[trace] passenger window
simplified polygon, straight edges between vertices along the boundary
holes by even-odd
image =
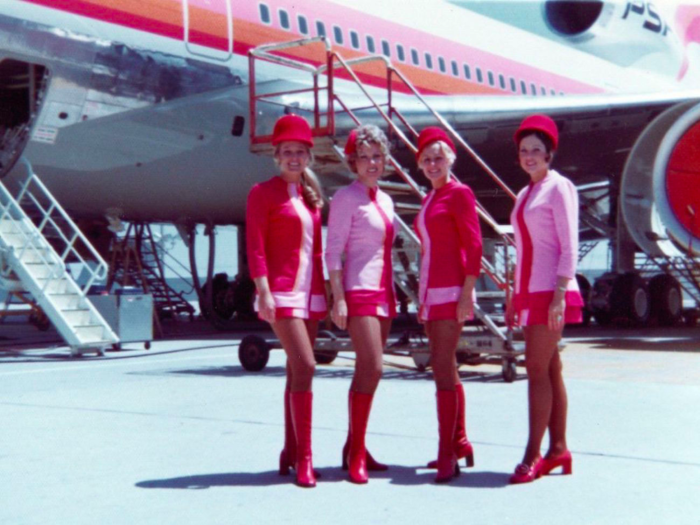
[[[391,52],[389,43],[385,40],[381,40],[382,51],[383,55],[390,58],[391,56]]]
[[[333,27],[334,37],[336,44],[341,45],[343,44],[343,35],[342,30],[339,26],[335,26]]]
[[[521,89],[522,94],[526,95],[527,93],[527,87],[525,81],[520,81]]]
[[[404,48],[402,45],[398,44],[396,46],[397,54],[399,61],[404,62],[405,62],[405,53]]]
[[[488,79],[489,85],[494,86],[495,86],[494,76],[493,72],[489,71],[488,72]]]
[[[307,21],[305,17],[301,15],[299,15],[297,20],[300,33],[304,35],[308,35],[309,31]]]
[[[451,63],[452,72],[453,76],[459,76],[459,70],[457,62],[453,60]]]
[[[517,92],[517,88],[515,79],[512,76],[510,79],[510,83],[511,91],[515,93]]]
[[[545,96],[547,95],[547,91],[546,91],[545,87],[541,87],[541,93],[544,97]]]
[[[483,83],[483,75],[481,70],[478,66],[476,69],[477,79],[477,80],[479,83]]]
[[[261,3],[259,6],[260,18],[263,23],[267,24],[271,24],[271,20],[270,11],[267,5]]]
[[[429,69],[433,69],[432,57],[429,53],[425,53],[424,58],[425,56],[425,63],[427,68]]]
[[[359,36],[356,32],[351,30],[349,34],[350,34],[351,46],[355,49],[359,49],[360,47],[360,43]]]
[[[368,35],[366,39],[367,48],[369,52],[370,53],[374,54],[376,49],[375,47],[375,43],[373,37]]]
[[[552,96],[556,96],[556,92],[553,88],[550,92]]]
[[[503,75],[504,74],[499,74],[499,82],[501,89],[506,90],[506,86],[505,79]]]
[[[324,23],[320,21],[316,21],[316,30],[317,36],[325,37],[326,35],[326,31]]]
[[[411,55],[413,64],[418,65],[420,64],[419,59],[419,54],[417,50],[413,49],[411,49]]]
[[[536,87],[534,83],[531,83],[531,93],[534,97],[535,96],[537,95],[537,91]]]
[[[438,57],[438,62],[439,68],[442,73],[445,73],[446,71],[446,65],[445,61],[443,57]]]
[[[279,18],[281,27],[286,30],[290,30],[290,22],[288,14],[285,10],[280,9],[278,13],[279,13]]]
[[[471,73],[470,66],[467,64],[463,64],[464,74],[466,79],[470,80],[471,78]]]

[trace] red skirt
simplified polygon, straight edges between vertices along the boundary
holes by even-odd
[[[514,297],[514,307],[517,314],[517,321],[520,326],[547,325],[549,320],[549,307],[554,296],[554,291],[547,291],[527,294],[519,294]],[[567,291],[565,295],[565,305],[564,320],[565,324],[577,324],[582,323],[583,319],[582,310],[584,303],[580,292],[576,291]]]

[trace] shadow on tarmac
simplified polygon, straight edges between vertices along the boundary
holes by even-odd
[[[275,470],[255,473],[218,473],[179,477],[157,480],[147,480],[136,483],[135,487],[150,489],[180,489],[199,490],[217,487],[262,486],[284,485],[294,483],[294,472],[289,476],[280,476]],[[370,483],[375,479],[388,479],[391,484],[409,486],[434,484],[435,471],[422,468],[399,466],[390,466],[390,470],[383,472],[373,472],[370,476]],[[491,488],[502,488],[508,485],[509,474],[496,472],[472,472],[462,471],[461,475],[449,483],[441,485],[447,487]],[[345,482],[349,483],[347,473],[338,468],[321,468],[316,470],[321,476],[318,480],[318,484]]]
[[[186,374],[235,378],[236,377],[249,377],[253,374],[262,376],[277,377],[283,377],[287,374],[284,366],[269,366],[259,372],[249,372],[241,366],[232,366],[199,368],[194,369],[174,370],[166,372],[172,374]],[[401,380],[408,381],[433,381],[433,376],[431,372],[421,372],[417,370],[405,369],[407,370],[384,370],[381,381]],[[499,383],[504,382],[501,373],[468,371],[460,370],[459,374],[462,382]],[[352,379],[354,372],[354,368],[333,368],[317,367],[313,377],[317,379]],[[515,381],[525,380],[527,376],[523,373],[518,375]]]

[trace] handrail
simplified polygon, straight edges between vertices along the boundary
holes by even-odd
[[[320,118],[318,99],[318,91],[322,89],[328,91],[328,109],[325,115],[327,119],[326,131],[331,135],[335,135],[335,103],[337,102],[358,126],[360,121],[353,112],[333,91],[335,69],[343,69],[385,122],[393,133],[415,154],[417,149],[413,143],[392,119],[391,115],[395,115],[415,137],[417,132],[391,103],[392,89],[392,75],[396,75],[410,91],[469,154],[509,197],[515,200],[515,194],[464,140],[448,122],[436,111],[430,105],[405,75],[393,66],[389,60],[382,55],[372,55],[346,60],[331,48],[330,44],[325,37],[315,37],[308,39],[302,39],[276,44],[261,46],[249,52],[251,108],[251,142],[255,142],[255,127],[256,103],[259,97],[255,95],[254,66],[254,58],[260,58],[276,63],[311,72],[314,78],[314,126],[318,131]],[[371,62],[381,62],[387,70],[388,114],[368,91],[351,66]],[[326,63],[316,67],[290,59],[270,54],[271,51],[276,51],[293,47],[312,44],[321,41],[326,47]],[[494,219],[478,202],[475,211],[504,241],[506,245],[514,245],[514,240],[508,235],[502,232]],[[400,165],[390,155],[390,162],[400,176],[418,196],[425,197],[424,192],[410,176],[405,173]],[[509,291],[507,267],[505,281],[499,277],[493,267],[482,264],[482,268],[497,285]],[[326,87],[319,87],[318,77],[325,73],[328,79]],[[451,171],[450,176],[457,179]],[[259,98],[270,96],[266,94]]]
[[[92,245],[65,210],[49,191],[42,181],[37,177],[27,159],[23,157],[19,160],[24,163],[28,173],[27,178],[17,196],[16,202],[20,203],[25,194],[42,214],[40,226],[36,228],[41,236],[49,223],[66,247],[61,254],[57,254],[64,268],[69,256],[74,257],[80,262],[80,273],[86,270],[89,277],[85,285],[80,289],[84,296],[95,281],[105,279],[108,272],[108,266],[106,262]],[[87,251],[96,263],[95,269],[91,267],[86,259],[81,255],[76,246],[79,240]],[[39,199],[30,188],[33,183],[37,187],[41,195],[50,205],[46,209],[41,203]],[[54,219],[54,211],[67,226],[68,236]]]
[[[421,94],[416,89],[410,81],[401,71],[392,65],[388,66],[389,72],[397,75],[411,91],[414,95],[438,121],[439,123],[447,129],[452,136],[472,157],[487,173],[506,193],[514,201],[516,197],[515,194],[481,158],[441,115],[431,107]]]

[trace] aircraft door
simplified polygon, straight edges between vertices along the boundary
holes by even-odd
[[[232,56],[233,36],[232,14],[230,0],[183,0],[184,4],[185,45],[190,53],[197,55],[224,61],[228,60]]]

